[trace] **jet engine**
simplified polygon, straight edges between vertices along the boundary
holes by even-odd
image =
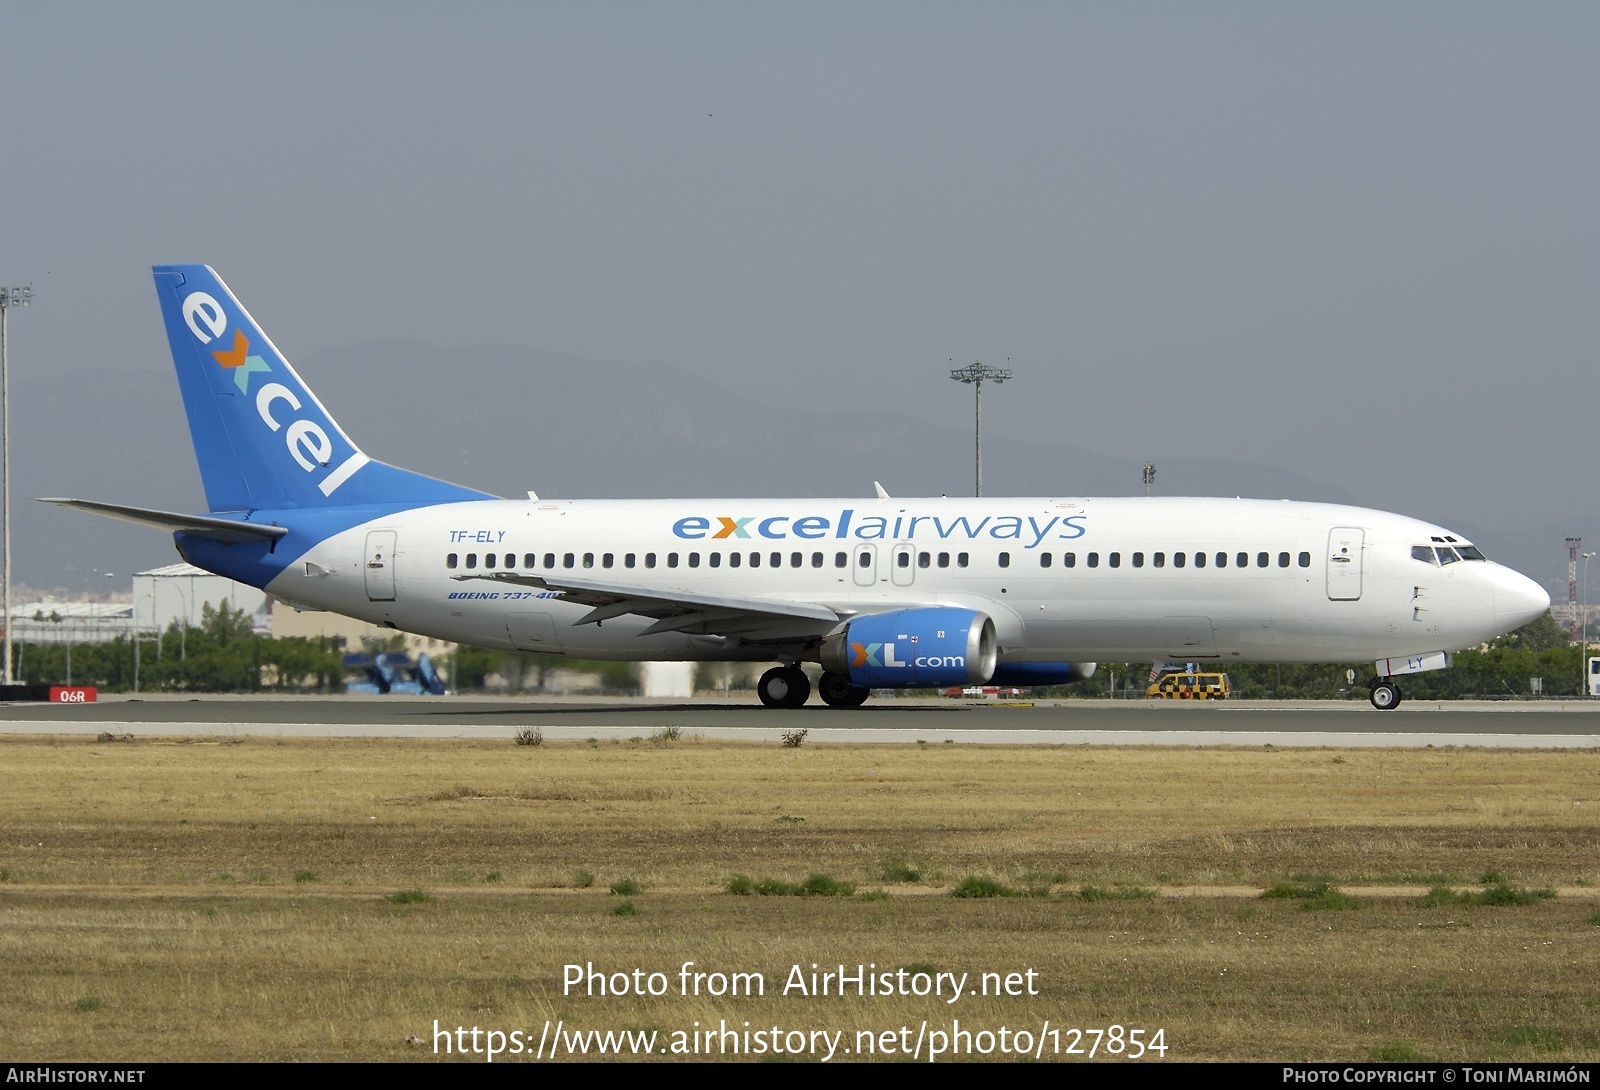
[[[856,618],[827,635],[820,648],[820,662],[825,671],[846,677],[853,685],[876,688],[940,687],[988,682],[997,660],[997,636],[992,618],[977,611],[946,607],[930,607],[904,610]]]

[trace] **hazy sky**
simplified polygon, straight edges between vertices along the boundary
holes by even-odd
[[[1010,363],[1018,379],[985,397],[987,427],[1136,458],[1221,458],[1270,463],[1344,487],[1370,505],[1491,525],[1546,522],[1596,508],[1592,450],[1600,303],[1599,5],[1578,4],[1118,4],[9,4],[0,26],[0,283],[34,283],[39,298],[11,327],[15,377],[96,365],[133,369],[175,389],[148,270],[154,262],[213,264],[291,358],[372,337],[417,337],[441,344],[524,344],[577,356],[678,364],[774,405],[895,407],[945,425],[970,419],[971,391],[948,380],[948,361]]]

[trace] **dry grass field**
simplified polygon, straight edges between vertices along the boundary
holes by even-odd
[[[0,738],[0,1011],[7,1060],[434,1059],[434,1024],[540,1035],[547,1019],[572,1030],[658,1030],[658,1050],[696,1026],[840,1032],[853,1057],[857,1030],[986,1031],[1059,1029],[1119,1026],[1163,1031],[1167,1059],[1593,1059],[1600,1055],[1600,761],[1596,752],[1031,747],[770,745],[659,738],[616,743],[253,739],[197,742]],[[1034,973],[1033,994],[939,997],[782,994],[792,965],[967,973]],[[671,986],[660,997],[563,994],[564,965],[662,973]],[[683,962],[705,972],[764,974],[762,996],[680,995]],[[817,873],[856,887],[848,896],[767,896],[727,892],[734,875],[798,884]],[[1491,886],[1556,893],[1521,904],[1450,902],[1430,887],[1475,891]],[[990,878],[1018,896],[958,898],[951,891],[969,877]],[[1261,898],[1280,882],[1320,896]]]

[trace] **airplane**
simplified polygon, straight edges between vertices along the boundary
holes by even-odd
[[[152,270],[208,505],[203,516],[62,497],[43,501],[170,531],[184,561],[255,587],[298,609],[332,611],[395,629],[482,647],[603,659],[777,662],[759,679],[758,696],[769,707],[800,707],[812,689],[801,663],[820,665],[819,696],[835,709],[860,706],[873,689],[1056,685],[1092,676],[1097,661],[1190,661],[1221,670],[1230,662],[1374,662],[1371,704],[1386,711],[1401,704],[1400,677],[1450,666],[1452,653],[1520,627],[1549,609],[1548,593],[1445,528],[1397,514],[1326,503],[1215,498],[892,498],[879,484],[873,499],[741,499],[567,500],[502,498],[375,461],[347,435],[214,271],[204,265],[163,265]]]

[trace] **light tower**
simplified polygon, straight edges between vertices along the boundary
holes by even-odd
[[[981,415],[981,390],[983,382],[987,380],[999,384],[1013,377],[1011,369],[989,367],[979,360],[968,366],[950,371],[951,379],[975,386],[975,417],[976,449],[975,460],[976,472],[975,495],[981,498],[982,492]]]
[[[1142,468],[1145,493],[1147,497],[1151,495],[1151,488],[1155,479],[1156,473],[1156,468],[1153,464],[1145,463]]]
[[[1578,628],[1577,606],[1578,602],[1577,587],[1577,560],[1582,541],[1581,537],[1566,537],[1565,542],[1569,551],[1569,587],[1568,602],[1569,614],[1572,619],[1572,631],[1576,636]]]
[[[9,409],[8,344],[8,314],[13,307],[30,305],[32,290],[31,286],[0,288],[0,537],[3,541],[3,571],[0,575],[4,612],[0,619],[4,626],[3,647],[3,665],[0,669],[0,684],[10,685],[14,682],[10,592],[12,571],[10,525],[11,491],[9,469],[9,452],[11,436]]]

